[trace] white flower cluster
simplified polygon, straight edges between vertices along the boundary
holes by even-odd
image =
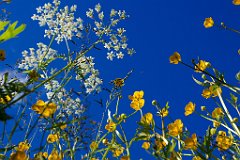
[[[103,18],[104,20],[104,13],[101,9],[101,5],[97,4],[94,9],[90,8],[86,13],[87,17],[88,17],[94,20],[95,27],[93,29],[97,37],[105,39],[104,40],[104,46],[108,51],[107,55],[107,59],[111,60],[111,61],[116,57],[119,59],[123,59],[124,55],[124,52],[127,52],[127,54],[131,55],[135,53],[134,49],[132,49],[128,48],[127,39],[127,37],[123,34],[127,31],[123,28],[112,28],[114,27],[122,20],[126,19],[129,16],[127,16],[125,11],[120,11],[122,10],[117,11],[113,9],[111,11],[109,16],[110,18],[110,24],[105,24]],[[96,19],[94,15],[94,11],[95,9],[96,15],[97,13],[97,17]]]
[[[84,112],[84,108],[82,107],[81,102],[79,98],[72,99],[68,92],[63,88],[59,90],[61,87],[58,81],[56,80],[51,80],[51,81],[47,83],[44,85],[47,92],[46,94],[48,99],[56,103],[58,105],[56,106],[61,106],[61,108],[57,108],[60,110],[59,114],[61,114],[61,117],[64,117],[65,114],[62,113],[66,113],[69,117],[70,116],[73,114],[78,115]]]
[[[38,49],[36,50],[33,48],[29,48],[29,51],[25,50],[22,53],[23,59],[18,63],[18,67],[19,69],[28,70],[37,69],[39,67],[39,63],[42,62],[44,62],[48,60],[52,59],[56,56],[57,52],[57,51],[50,48],[48,48],[48,46],[40,42],[41,43],[37,43]]]
[[[63,9],[59,9],[60,5],[60,1],[58,0],[53,0],[53,4],[49,3],[44,4],[44,6],[41,6],[36,9],[38,15],[34,14],[31,18],[34,20],[38,20],[40,26],[45,26],[46,24],[49,28],[45,30],[45,34],[44,37],[52,38],[50,37],[52,36],[56,36],[55,40],[59,43],[63,41],[64,39],[67,40],[71,40],[73,36],[81,37],[81,31],[83,28],[82,19],[80,18],[75,19],[74,14],[76,11],[77,6],[75,5],[71,6],[70,8],[66,5]]]
[[[96,64],[93,62],[94,58],[90,56],[89,57],[83,56],[76,60],[76,80],[83,80],[84,85],[87,93],[90,93],[94,91],[100,91],[100,85],[102,84],[102,80],[99,78],[99,74],[98,70],[94,68],[94,64]]]

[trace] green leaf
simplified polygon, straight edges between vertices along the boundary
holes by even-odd
[[[193,80],[198,84],[202,86],[204,86],[206,85],[202,82],[194,78],[194,76],[192,76]]]
[[[0,21],[0,31],[4,30],[5,26],[10,23],[8,22],[10,21]]]
[[[2,42],[10,39],[15,37],[23,31],[26,27],[26,26],[25,24],[21,24],[19,27],[15,28],[18,22],[19,21],[15,21],[14,23],[9,25],[7,29],[4,33],[0,35],[0,42]]]
[[[123,142],[127,141],[125,140],[124,139],[120,133],[118,132],[120,131],[115,130],[116,135],[119,137],[122,142]]]

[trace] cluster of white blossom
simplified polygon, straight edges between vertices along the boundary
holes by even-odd
[[[48,46],[40,42],[41,43],[37,43],[38,49],[36,50],[33,48],[29,48],[29,51],[25,50],[22,53],[23,59],[18,63],[18,67],[19,69],[28,70],[37,69],[39,67],[39,63],[41,62],[45,62],[49,60],[54,59],[57,53],[57,51],[50,48],[48,48]]]
[[[76,72],[76,80],[82,80],[87,93],[90,93],[94,91],[100,91],[100,85],[102,84],[102,80],[99,78],[99,74],[98,70],[94,68],[94,64],[96,64],[93,62],[94,58],[90,56],[89,57],[85,56],[81,56],[81,57],[77,59],[75,64]]]
[[[91,18],[94,22],[95,26],[93,29],[97,37],[105,39],[104,40],[104,46],[108,51],[107,55],[107,59],[111,60],[111,61],[116,57],[119,59],[123,59],[124,55],[124,52],[127,52],[127,54],[131,55],[135,53],[134,49],[132,49],[128,48],[127,39],[127,37],[123,34],[127,31],[123,28],[115,28],[116,25],[122,20],[126,19],[128,16],[124,10],[123,11],[121,10],[117,11],[113,9],[111,11],[109,16],[110,18],[110,24],[105,24],[104,21],[104,13],[101,9],[101,5],[97,4],[94,9],[89,8],[89,9],[86,13],[87,17]],[[97,15],[96,17],[95,15],[95,11]]]
[[[66,6],[62,9],[60,9],[60,1],[58,0],[53,0],[53,4],[49,3],[45,3],[44,5],[37,8],[37,14],[34,14],[32,17],[33,20],[38,20],[40,26],[45,26],[46,24],[49,28],[45,30],[45,34],[44,37],[46,37],[50,38],[55,35],[55,40],[59,43],[63,41],[64,39],[67,40],[71,40],[73,36],[81,37],[81,31],[83,28],[82,19],[80,18],[75,18],[74,13],[75,12],[76,12],[77,7],[78,6],[74,5],[70,7]]]
[[[59,114],[61,114],[61,117],[64,117],[65,113],[69,116],[73,114],[78,115],[84,112],[84,108],[82,107],[81,102],[79,98],[72,99],[71,97],[73,97],[63,88],[62,88],[57,80],[51,80],[51,81],[47,83],[44,85],[47,92],[46,93],[48,100],[52,101],[57,104],[59,111],[60,109]],[[59,107],[60,106],[62,107]]]

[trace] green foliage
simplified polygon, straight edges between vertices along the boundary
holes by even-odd
[[[16,28],[18,21],[13,22],[15,23],[10,24],[9,21],[0,21],[0,31],[3,31],[7,24],[8,26],[8,27],[0,36],[0,43],[1,43],[15,37],[22,32],[23,32],[26,27],[26,24],[22,24]]]

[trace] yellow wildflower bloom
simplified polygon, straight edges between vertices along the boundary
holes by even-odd
[[[9,160],[27,160],[28,158],[28,157],[24,151],[17,151],[16,153],[12,153],[10,156]]]
[[[220,126],[220,122],[216,121],[214,121],[213,124],[214,127],[219,127]]]
[[[58,151],[55,149],[54,148],[48,158],[48,160],[62,160],[62,157],[59,153],[58,155]]]
[[[130,157],[128,156],[123,156],[119,159],[122,160],[130,160]]]
[[[183,125],[182,121],[179,119],[176,120],[172,123],[171,123],[168,125],[169,135],[176,136],[178,136],[181,132],[182,134]]]
[[[154,149],[158,151],[162,150],[167,144],[162,140],[155,140],[155,142]]]
[[[185,140],[184,141],[185,144],[184,149],[187,149],[185,150],[190,149],[196,150],[197,148],[197,138],[196,134],[192,134],[192,137],[190,137]]]
[[[110,121],[105,127],[105,129],[109,131],[110,132],[112,132],[116,130],[116,125],[117,127],[116,123],[115,123],[112,121]]]
[[[129,96],[129,99],[132,101],[130,105],[133,109],[138,110],[139,110],[144,106],[145,102],[145,100],[143,98],[144,92],[142,91],[135,91],[132,97],[132,95]]]
[[[240,0],[234,0],[231,2],[235,5],[240,5]]]
[[[195,111],[195,104],[193,102],[189,102],[185,107],[185,114],[184,112],[185,116],[187,116],[191,114]]]
[[[170,63],[173,64],[178,64],[181,60],[181,56],[178,52],[174,52],[169,58]]]
[[[150,143],[149,142],[145,142],[142,144],[142,148],[145,148],[143,149],[148,150],[150,147]]]
[[[5,104],[11,101],[13,99],[8,95],[6,95],[5,98],[0,98],[0,104]]]
[[[34,160],[43,160],[48,158],[48,153],[46,152],[40,152],[34,155]]]
[[[62,124],[60,127],[61,130],[64,130],[67,126],[67,124]]]
[[[212,93],[211,90],[209,90],[208,88],[203,90],[201,95],[205,98],[207,99],[211,97]]]
[[[20,142],[18,145],[18,146],[16,150],[22,152],[26,151],[30,148],[30,144],[26,142]]]
[[[191,159],[194,160],[201,160],[203,159],[199,156],[195,156]]]
[[[160,113],[162,117],[166,117],[169,113],[168,109],[165,107],[161,110],[161,112]]]
[[[51,103],[47,104],[42,100],[38,100],[32,107],[32,110],[36,112],[37,114],[41,114],[43,117],[47,118],[53,115],[56,111],[57,107],[55,103]]]
[[[211,85],[209,88],[209,89],[211,92],[212,93],[212,97],[214,97],[218,96],[218,92],[220,95],[222,92],[222,91],[221,87],[220,87],[216,85]]]
[[[152,113],[148,113],[146,114],[141,118],[140,122],[143,124],[149,125],[152,124],[153,121],[153,117]]]
[[[221,109],[223,108],[218,107],[214,109],[212,113],[212,117],[216,119],[220,119],[224,114],[223,110]]]
[[[233,143],[233,138],[231,137],[226,136],[226,132],[222,131],[219,131],[217,136],[216,139],[218,148],[220,151],[223,150],[227,150]]]
[[[195,68],[195,72],[201,72],[206,70],[206,68],[210,67],[210,63],[206,61],[202,60],[200,60],[198,64],[196,64]]]
[[[47,138],[47,142],[49,143],[53,143],[59,140],[59,135],[57,134],[49,134]]]
[[[97,149],[98,147],[98,145],[96,141],[93,141],[90,145],[90,149],[93,151]]]
[[[205,28],[209,28],[213,27],[214,23],[213,19],[211,18],[213,17],[208,17],[210,18],[205,18],[205,20],[203,24]]]
[[[124,147],[118,147],[120,148],[116,148],[113,153],[113,157],[118,157],[123,153],[124,149]]]

